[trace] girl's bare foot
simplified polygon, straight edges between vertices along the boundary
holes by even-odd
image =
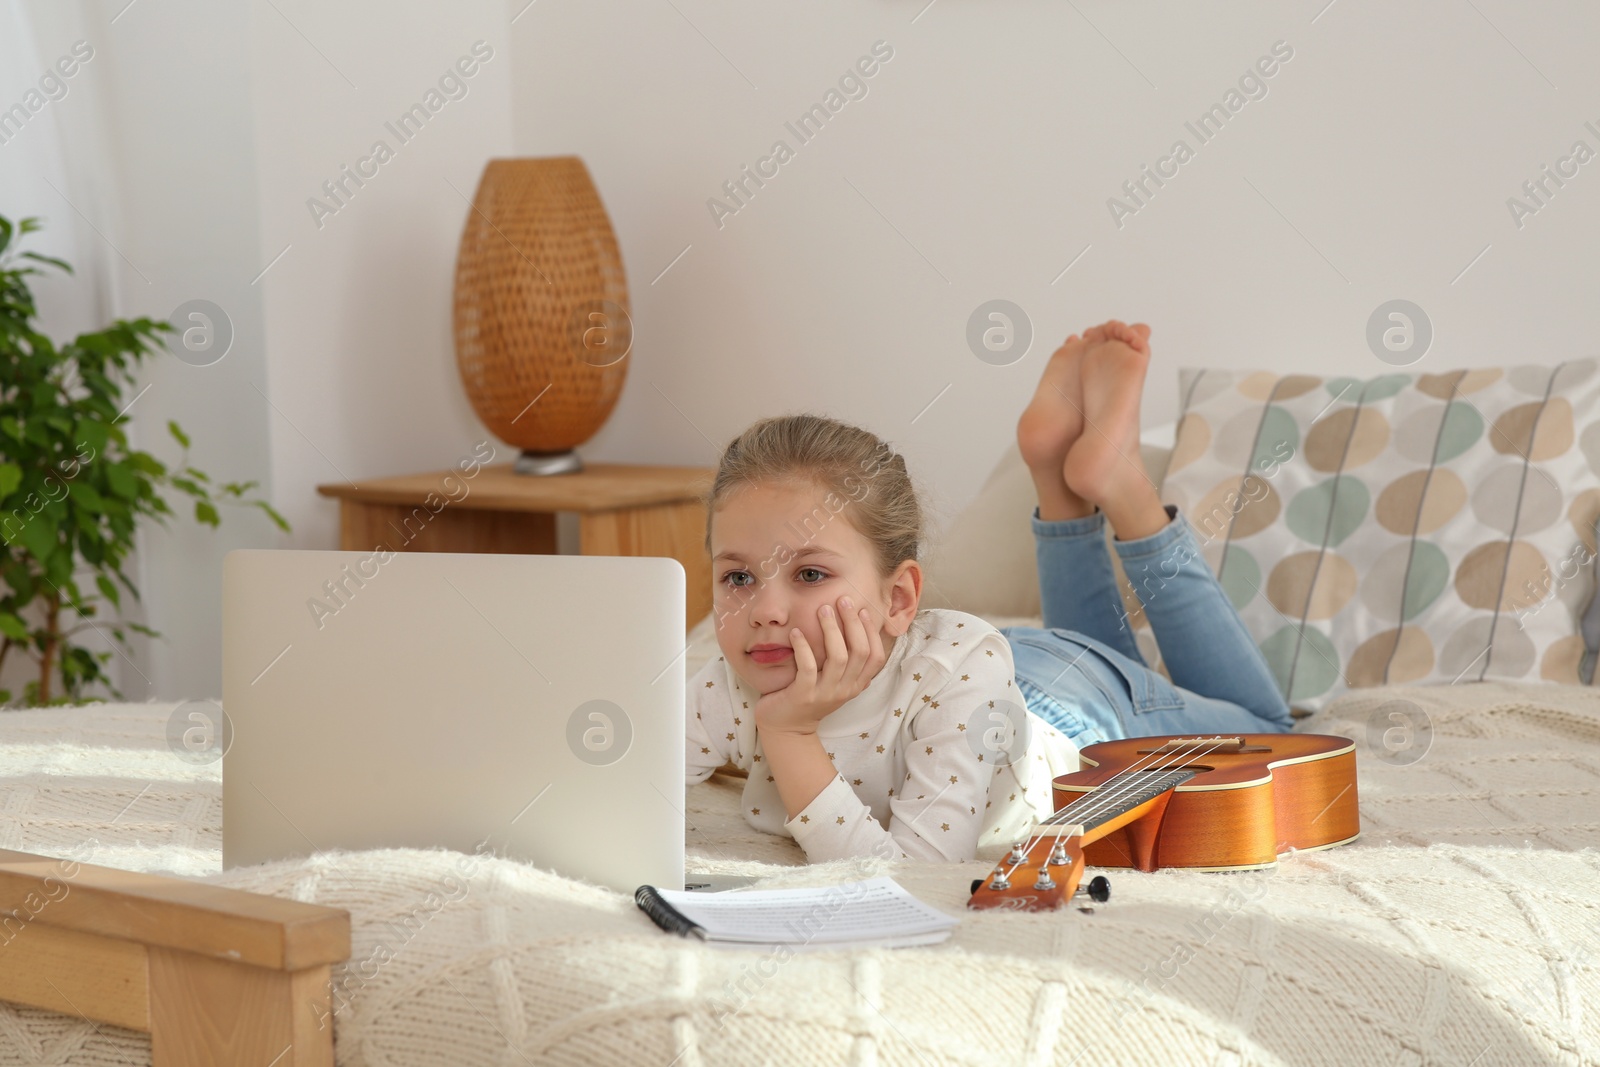
[[[1101,344],[1108,340],[1119,340],[1148,356],[1150,355],[1148,340],[1151,331],[1148,325],[1141,323],[1129,325],[1117,320],[1109,320],[1104,324],[1091,328],[1085,332],[1085,340],[1091,346]]]
[[[1085,428],[1070,448],[1063,463],[1063,476],[1069,490],[1104,511],[1119,540],[1132,540],[1151,535],[1170,521],[1158,494],[1143,465],[1139,445],[1141,395],[1150,357],[1148,326],[1112,320],[1085,333],[1086,346],[1078,359]]]
[[[1034,397],[1019,419],[1017,433],[1019,449],[1034,478],[1039,499],[1040,519],[1051,521],[1080,517],[1092,513],[1094,506],[1069,488],[1064,477],[1064,466],[1067,455],[1084,430],[1083,402],[1078,365],[1087,342],[1074,333],[1052,354],[1042,375]]]

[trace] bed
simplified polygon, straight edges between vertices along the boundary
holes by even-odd
[[[428,849],[335,853],[221,872],[220,771],[175,759],[165,737],[174,704],[98,705],[0,714],[0,874],[0,913],[52,876],[75,890],[0,937],[1,1064],[337,1063],[347,1065],[472,1064],[1148,1064],[1580,1064],[1600,1061],[1600,722],[1600,699],[1591,687],[1530,681],[1371,686],[1343,694],[1301,719],[1297,729],[1348,736],[1358,743],[1363,837],[1340,849],[1286,855],[1271,871],[1111,873],[1112,900],[1084,911],[1037,915],[965,911],[968,886],[987,866],[854,860],[808,866],[792,841],[751,831],[737,810],[742,780],[724,771],[687,791],[685,810],[691,871],[754,875],[767,887],[818,885],[888,873],[920,898],[963,919],[950,942],[926,948],[795,953],[717,949],[662,934],[621,894],[507,860]],[[121,1016],[51,996],[40,976],[53,974],[96,990]],[[716,651],[708,619],[691,633],[690,672]],[[1400,749],[1384,740],[1398,708],[1415,742]],[[996,626],[1038,619],[981,611]],[[99,962],[120,951],[121,971]]]

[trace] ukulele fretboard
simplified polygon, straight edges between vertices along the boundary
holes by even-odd
[[[1086,833],[1153,798],[1186,782],[1197,775],[1198,771],[1187,768],[1124,771],[1058,813],[1057,818],[1081,823]]]

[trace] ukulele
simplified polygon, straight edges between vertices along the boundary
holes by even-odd
[[[1030,840],[1016,843],[988,877],[974,881],[967,907],[1043,911],[1062,907],[1079,891],[1100,902],[1110,895],[1105,877],[1095,877],[1085,891],[1079,887],[1085,865],[1153,871],[1164,866],[1216,871],[1272,867],[1281,851],[1325,849],[1354,840],[1360,834],[1354,742],[1332,735],[1283,733],[1203,737],[1140,737],[1096,743],[1080,751],[1081,770],[1053,780],[1054,815],[1035,827]]]

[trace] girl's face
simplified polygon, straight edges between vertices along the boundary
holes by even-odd
[[[849,500],[831,510],[824,501],[839,505],[840,498],[807,483],[785,482],[744,487],[727,496],[711,517],[713,601],[719,647],[737,676],[763,695],[787,687],[798,675],[790,628],[800,628],[821,671],[827,659],[819,607],[830,604],[849,643],[848,618],[867,608],[867,626],[878,630],[886,653],[910,625],[920,595],[921,573],[916,561],[903,561],[889,581],[880,578],[871,544],[848,522]],[[838,603],[845,596],[853,601],[847,610]]]

